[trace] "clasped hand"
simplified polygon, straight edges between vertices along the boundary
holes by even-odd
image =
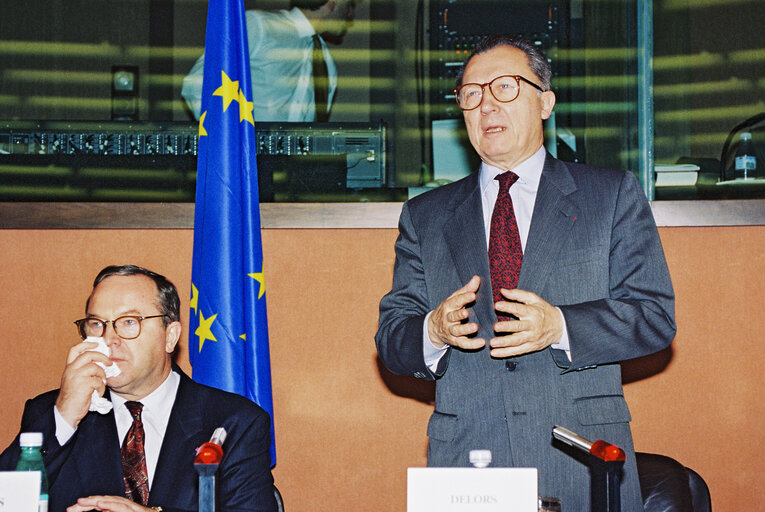
[[[506,300],[495,303],[495,311],[515,316],[515,320],[498,321],[494,326],[495,337],[489,340],[492,357],[507,358],[541,350],[552,344],[559,342],[563,332],[563,321],[561,312],[534,293],[518,289],[508,290],[502,288],[501,293]],[[465,322],[469,317],[469,309],[475,301],[481,281],[479,276],[473,276],[467,284],[453,293],[446,299],[429,315],[427,328],[430,341],[438,348],[449,345],[468,350],[480,349],[486,345],[486,339],[471,337],[480,330],[477,322]]]
[[[107,512],[150,512],[155,509],[146,507],[122,497],[112,496],[91,496],[78,499],[77,503],[67,508],[67,512],[84,512],[93,510]]]

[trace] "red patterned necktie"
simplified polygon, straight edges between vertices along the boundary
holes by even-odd
[[[519,177],[509,170],[495,177],[499,182],[499,191],[491,219],[488,253],[494,302],[504,300],[499,289],[516,289],[518,282],[521,268],[523,253],[518,227],[509,190]],[[507,320],[512,316],[498,313],[498,320]]]
[[[126,497],[130,500],[145,506],[148,502],[149,492],[148,477],[144,447],[145,435],[141,415],[143,404],[133,401],[127,401],[125,405],[133,417],[133,422],[123,442],[121,451],[122,459],[123,477],[125,484]]]

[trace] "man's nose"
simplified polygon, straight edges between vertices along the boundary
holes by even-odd
[[[103,335],[104,340],[108,347],[114,344],[118,344],[122,342],[121,338],[118,336],[114,328],[114,324],[111,322],[107,322],[105,325],[105,329]]]
[[[498,108],[498,102],[492,93],[487,85],[483,89],[480,106],[479,107],[482,113],[488,113],[496,111]]]

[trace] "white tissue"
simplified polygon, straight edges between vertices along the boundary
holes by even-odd
[[[89,350],[99,352],[108,357],[110,356],[110,348],[106,344],[102,337],[89,337],[84,340],[84,342],[98,343],[98,346]],[[107,366],[97,361],[96,364],[103,368],[107,378],[118,376],[121,372],[120,367],[113,363],[111,366]]]
[[[89,408],[90,411],[95,411],[101,414],[106,414],[113,409],[112,402],[101,396],[94,390],[91,397],[91,402]],[[102,353],[108,357],[110,354],[110,350],[102,337],[88,337],[83,341],[97,343],[98,346],[90,350]],[[115,377],[122,372],[115,362],[111,366],[107,366],[99,362],[95,363],[104,369],[107,378]]]

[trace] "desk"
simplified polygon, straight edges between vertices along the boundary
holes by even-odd
[[[687,200],[746,199],[765,199],[765,179],[719,181],[718,174],[711,175],[700,172],[696,186],[660,187],[655,187],[655,200]]]
[[[0,229],[193,229],[194,203],[76,203],[0,202]],[[368,203],[261,203],[261,224],[264,229],[306,228],[311,229],[377,229],[396,228],[403,203],[396,202]],[[735,200],[653,201],[651,207],[658,227],[765,225],[765,199]]]

